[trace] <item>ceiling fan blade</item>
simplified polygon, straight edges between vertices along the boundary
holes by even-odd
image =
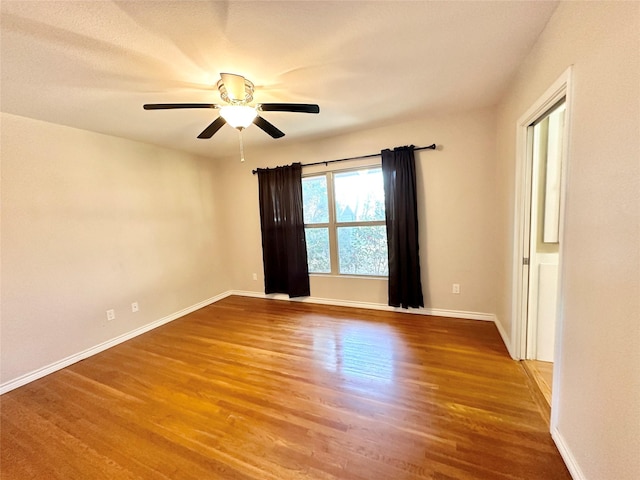
[[[311,113],[315,114],[319,113],[319,106],[316,104],[306,104],[284,103],[263,103],[259,105],[259,110],[266,111],[296,112],[303,113]]]
[[[216,104],[194,103],[171,103],[169,104],[144,104],[143,107],[146,110],[174,109],[179,109],[202,108],[210,108],[215,109],[220,107]]]
[[[253,123],[269,135],[274,138],[282,138],[285,134],[272,124],[260,116],[258,114],[253,121]]]
[[[221,73],[221,78],[225,88],[227,92],[228,97],[232,100],[245,100],[245,78],[241,75],[226,73]]]
[[[204,130],[199,134],[197,138],[202,139],[208,139],[212,137],[221,127],[225,125],[226,122],[224,118],[220,116],[215,120]]]

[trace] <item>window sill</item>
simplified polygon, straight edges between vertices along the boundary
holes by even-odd
[[[382,276],[360,275],[340,274],[318,273],[309,273],[310,278],[311,277],[339,279],[347,279],[370,280],[380,280],[387,281],[389,276]]]

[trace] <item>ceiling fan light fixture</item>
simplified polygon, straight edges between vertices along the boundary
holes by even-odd
[[[257,115],[256,108],[245,105],[228,105],[220,108],[220,114],[228,124],[237,129],[244,129],[251,125]]]

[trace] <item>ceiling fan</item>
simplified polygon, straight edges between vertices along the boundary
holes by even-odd
[[[209,139],[223,126],[227,123],[241,132],[253,123],[273,138],[282,138],[285,134],[271,123],[260,116],[260,112],[274,111],[278,112],[319,113],[319,106],[315,104],[281,103],[258,103],[254,106],[249,105],[253,98],[254,86],[252,82],[240,75],[227,73],[221,73],[221,79],[216,83],[222,100],[227,103],[222,105],[201,103],[146,104],[142,107],[147,110],[208,108],[220,110],[220,115],[198,135],[198,139]]]

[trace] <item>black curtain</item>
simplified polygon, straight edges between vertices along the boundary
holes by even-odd
[[[265,285],[265,293],[287,293],[290,297],[309,296],[310,292],[303,214],[303,206],[301,172],[301,163],[295,163],[290,166],[278,167],[274,169],[258,169],[259,194]]]
[[[397,147],[393,151],[386,149],[381,152],[385,197],[385,207],[388,248],[389,278],[388,283],[389,305],[394,307],[413,308],[423,307],[424,305],[420,273],[416,187],[416,176],[413,146]]]

